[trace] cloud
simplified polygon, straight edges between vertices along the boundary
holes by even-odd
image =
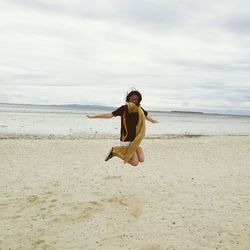
[[[145,104],[147,108],[164,109],[184,108],[195,109],[231,109],[238,110],[250,108],[249,103],[250,77],[249,68],[250,64],[249,33],[249,2],[244,0],[236,1],[187,1],[140,0],[128,1],[102,0],[94,1],[76,0],[72,1],[60,0],[53,1],[45,0],[13,0],[0,3],[1,56],[0,61],[0,94],[12,102],[51,103],[89,103],[118,105],[123,102],[126,91],[135,86],[143,93]]]
[[[227,29],[231,32],[235,33],[237,35],[244,35],[249,36],[250,34],[250,29],[249,31],[250,23],[250,19],[249,15],[247,16],[236,16],[226,21],[225,25],[226,29]]]

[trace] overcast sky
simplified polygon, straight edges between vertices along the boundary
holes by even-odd
[[[115,106],[123,105],[126,92],[135,86],[143,95],[143,108],[163,110],[188,110],[227,113],[250,114],[250,0],[244,0],[142,0],[52,0],[0,0],[0,102],[40,104],[97,104]]]

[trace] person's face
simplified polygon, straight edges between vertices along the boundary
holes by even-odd
[[[133,95],[129,98],[129,102],[133,102],[134,104],[138,105],[139,101],[139,97],[137,95]]]

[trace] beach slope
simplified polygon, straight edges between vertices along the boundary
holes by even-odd
[[[145,249],[249,249],[250,219],[250,136],[178,136],[161,139],[144,139],[145,162],[137,167],[126,166],[117,157],[105,163],[104,159],[110,148],[118,142],[114,139],[17,139],[0,139],[0,225],[0,249]]]

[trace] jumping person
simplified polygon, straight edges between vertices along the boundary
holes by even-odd
[[[114,156],[121,158],[125,162],[123,163],[128,163],[133,166],[137,166],[139,163],[144,161],[144,155],[143,150],[140,144],[142,140],[145,136],[145,119],[153,123],[158,123],[158,121],[149,116],[147,111],[146,111],[141,107],[140,103],[142,100],[142,96],[138,90],[132,90],[127,94],[126,99],[126,104],[120,107],[114,111],[110,113],[101,114],[95,115],[87,115],[88,118],[111,118],[115,116],[121,116],[121,125],[120,146],[112,147],[108,155],[105,160],[106,162]]]

